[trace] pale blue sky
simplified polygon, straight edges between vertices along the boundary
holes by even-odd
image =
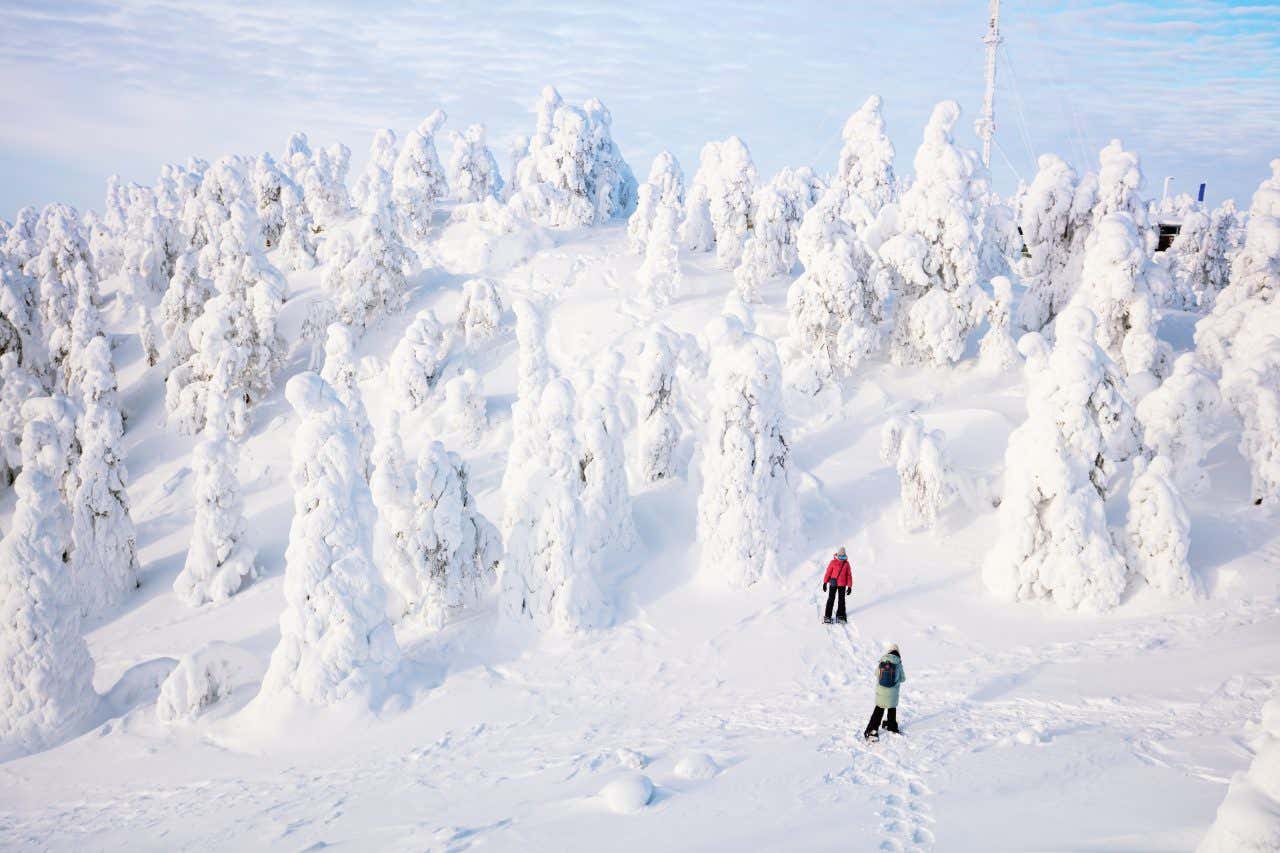
[[[553,83],[570,101],[598,95],[613,111],[615,135],[637,174],[666,146],[691,174],[702,142],[735,133],[745,139],[764,174],[788,164],[833,168],[843,119],[871,93],[881,93],[901,172],[908,172],[924,120],[935,101],[955,97],[965,110],[963,140],[976,146],[971,127],[982,93],[985,2],[848,3],[639,0],[613,4],[508,0],[497,2],[338,3],[147,0],[53,0],[41,3],[0,3],[0,215],[10,219],[18,206],[59,200],[99,208],[107,174],[150,184],[164,161],[281,149],[290,130],[306,129],[315,144],[341,140],[352,148],[359,167],[375,128],[388,125],[402,134],[438,105],[449,113],[448,129],[483,120],[505,169],[505,142],[532,127],[531,107],[542,84]],[[1141,155],[1150,196],[1158,195],[1165,175],[1175,176],[1175,191],[1208,180],[1211,201],[1233,195],[1244,202],[1280,152],[1280,5],[1201,1],[1060,3],[1005,0],[994,179],[1003,191],[1034,171],[1033,155],[1051,150],[1086,168],[1114,135]]]

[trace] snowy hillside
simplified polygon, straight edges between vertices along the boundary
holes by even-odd
[[[1187,197],[1148,203],[1138,156],[1113,141],[1093,164],[1042,156],[1036,178],[1010,199],[995,196],[979,158],[954,140],[960,107],[942,101],[924,129],[911,176],[897,175],[877,96],[848,119],[839,159],[760,175],[740,138],[707,143],[698,163],[627,163],[603,103],[567,104],[545,89],[514,163],[498,162],[480,126],[451,129],[440,111],[406,133],[379,132],[363,173],[349,175],[350,150],[293,136],[282,153],[167,166],[152,188],[111,182],[102,213],[25,209],[0,231],[0,462],[5,468],[0,566],[0,843],[5,849],[774,850],[1280,850],[1280,302],[1280,159],[1250,201],[1204,210]],[[882,653],[901,647],[900,733],[864,741]],[[823,571],[842,545],[853,569],[847,624],[823,624]],[[1184,227],[1171,247],[1157,253],[1156,225],[1176,216]]]

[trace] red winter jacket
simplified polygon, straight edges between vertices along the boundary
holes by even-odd
[[[852,587],[852,582],[851,569],[848,560],[841,560],[837,558],[833,558],[827,568],[823,581],[824,585],[829,584],[845,587]]]

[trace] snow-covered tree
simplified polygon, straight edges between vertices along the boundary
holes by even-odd
[[[1019,306],[1018,326],[1029,331],[1040,331],[1068,304],[1079,282],[1085,242],[1091,228],[1093,207],[1096,201],[1096,180],[1081,181],[1073,168],[1055,154],[1044,154],[1039,158],[1037,175],[1020,200],[1018,222],[1029,256],[1023,264],[1023,279],[1028,289]]]
[[[553,377],[553,370],[546,347],[546,331],[540,311],[526,299],[518,299],[512,304],[516,319],[516,334],[518,346],[517,369],[517,397],[511,408],[512,430],[501,492],[506,495],[531,487],[525,475],[540,450],[541,435],[538,412],[543,390]],[[504,531],[509,531],[519,520],[526,507],[519,501],[507,499],[502,524]]]
[[[271,657],[261,694],[292,693],[310,704],[329,704],[350,700],[372,701],[384,688],[387,676],[398,666],[400,654],[385,608],[385,592],[372,559],[371,534],[375,517],[368,484],[360,471],[359,445],[348,412],[325,381],[311,372],[294,376],[286,386],[286,397],[301,421],[293,436],[293,464],[290,481],[294,492],[294,511],[285,558],[284,592],[287,606],[280,619],[280,640]]]
[[[836,173],[831,183],[846,193],[856,195],[872,216],[896,198],[897,182],[893,168],[895,150],[886,133],[884,120],[881,114],[882,98],[872,94],[847,121],[842,132],[843,142]]]
[[[262,228],[264,249],[279,251],[279,256],[290,270],[304,270],[314,268],[316,251],[312,233],[312,215],[304,200],[303,190],[274,160],[269,154],[264,154],[256,161],[253,178],[254,193],[257,204],[257,212]]]
[[[586,528],[584,539],[591,555],[614,549],[628,550],[634,546],[637,536],[634,525],[627,476],[623,435],[625,428],[616,388],[621,362],[615,352],[612,357],[606,356],[593,372],[591,384],[581,398],[578,428],[580,449],[579,470],[582,481],[581,501]]]
[[[0,250],[20,268],[38,254],[42,240],[39,231],[40,214],[34,207],[28,206],[20,209],[15,216],[14,222],[5,232]]]
[[[283,277],[265,258],[256,245],[261,230],[253,210],[241,200],[231,200],[227,218],[219,223],[216,258],[202,250],[199,265],[213,273],[216,295],[206,301],[202,313],[191,323],[189,336],[192,352],[187,361],[174,367],[167,380],[165,407],[181,432],[194,435],[204,429],[211,385],[220,368],[227,368],[233,402],[226,410],[231,437],[238,439],[248,428],[248,410],[273,387],[273,374],[283,358],[284,344],[276,329],[276,320],[288,288]]]
[[[73,566],[79,600],[84,614],[97,614],[117,604],[132,590],[140,585],[136,541],[127,492],[128,477],[121,444],[123,428],[118,399],[116,375],[107,339],[99,334],[88,343],[81,357],[84,374],[80,381],[81,411],[77,428],[77,439],[81,448],[75,478],[76,487],[72,503],[72,534],[75,556]]]
[[[758,301],[761,286],[771,279],[790,274],[798,259],[798,233],[805,215],[813,206],[823,187],[807,166],[794,170],[785,167],[767,184],[756,190],[752,198],[752,230],[744,245],[740,262],[734,271],[735,282],[742,298],[749,302]]]
[[[554,87],[545,87],[539,107],[537,132],[530,140],[527,152],[516,166],[513,181],[515,191],[508,203],[543,225],[558,227],[598,224],[616,216],[629,215],[635,203],[636,181],[611,135],[611,115],[601,102],[592,97],[580,108],[565,105]]]
[[[406,410],[415,410],[428,402],[449,353],[449,340],[433,311],[427,308],[417,314],[392,352],[389,367],[389,377],[397,404]]]
[[[1050,354],[1043,353],[1044,341],[1036,332],[1023,337],[1018,347],[1027,359],[1028,419],[1011,434],[1005,456],[1006,466],[998,536],[983,565],[983,575],[987,588],[1008,600],[1050,598],[1064,608],[1110,609],[1117,604],[1127,585],[1127,566],[1107,527],[1103,500],[1113,488],[1117,467],[1139,450],[1133,413],[1122,392],[1123,380],[1105,352],[1094,341],[1096,320],[1088,310],[1071,305],[1057,319],[1057,342]]]
[[[895,465],[900,482],[900,499],[899,522],[904,531],[914,532],[935,527],[939,514],[957,498],[956,478],[944,447],[945,436],[939,431],[927,431],[918,415],[911,414],[893,418],[882,427],[881,442],[882,460]]]
[[[1270,163],[1272,174],[1261,183],[1252,200],[1243,243],[1231,260],[1229,285],[1217,296],[1211,314],[1197,323],[1195,339],[1197,349],[1210,367],[1221,367],[1228,358],[1241,329],[1261,305],[1274,303],[1280,295],[1280,238],[1277,234],[1280,217],[1280,157]]]
[[[678,343],[673,332],[664,325],[657,325],[650,330],[643,343],[638,358],[639,371],[637,381],[639,399],[640,421],[637,430],[637,449],[638,467],[644,482],[656,482],[678,475],[674,454],[681,438],[681,425],[675,414],[677,398],[677,361]]]
[[[400,417],[397,410],[392,409],[385,424],[377,430],[371,462],[370,491],[377,513],[374,535],[373,554],[386,585],[389,612],[395,620],[401,618],[411,610],[411,602],[416,601],[419,588],[412,532],[414,516],[413,504],[414,472],[404,450],[400,432]]]
[[[22,367],[41,375],[48,374],[48,357],[45,348],[45,337],[41,324],[41,315],[37,282],[23,271],[16,259],[0,251],[0,355],[13,353]]]
[[[487,425],[486,402],[480,377],[473,369],[467,369],[463,373],[448,380],[444,386],[444,399],[441,412],[444,431],[458,437],[466,446],[475,446],[480,440]]]
[[[14,484],[17,500],[9,528],[0,545],[0,607],[6,618],[0,621],[0,653],[4,662],[0,675],[0,759],[49,748],[77,733],[90,722],[100,702],[92,684],[94,666],[80,629],[80,613],[72,585],[67,582],[65,556],[70,547],[70,521],[56,482],[46,471],[34,466],[24,469]]]
[[[394,130],[385,128],[376,131],[370,149],[369,158],[364,171],[358,179],[352,191],[352,199],[356,208],[365,211],[376,205],[379,208],[386,206],[392,198],[392,184],[398,154],[397,145],[397,136]]]
[[[678,234],[680,245],[691,252],[710,252],[715,245],[715,229],[710,212],[710,191],[708,185],[696,183],[689,188],[686,198],[684,218],[680,226]]]
[[[985,308],[985,298],[978,285],[979,219],[987,185],[986,175],[975,152],[957,147],[951,134],[961,112],[954,100],[937,104],[925,129],[923,141],[914,158],[916,179],[901,199],[901,232],[880,246],[880,256],[895,273],[899,300],[892,355],[897,364],[927,362],[942,365],[953,363],[961,357],[968,334],[980,320]]]
[[[655,157],[646,182],[638,188],[636,208],[628,221],[629,246],[632,252],[643,256],[649,241],[649,234],[660,211],[667,207],[675,210],[674,218],[678,224],[680,209],[684,206],[685,196],[684,175],[674,155],[664,150]]]
[[[44,395],[46,391],[36,375],[19,364],[17,352],[7,352],[0,356],[0,476],[0,484],[7,485],[12,482],[14,475],[21,467],[21,441],[25,423],[22,412],[24,404],[29,400]]]
[[[346,250],[338,249],[331,258],[324,284],[332,302],[333,320],[350,326],[354,333],[361,334],[383,316],[401,311],[409,299],[407,277],[417,264],[417,257],[401,240],[396,225],[396,213],[389,201],[390,182],[386,172],[369,177],[376,170],[371,166],[364,189],[365,197],[357,241]]]
[[[361,472],[368,478],[370,471],[370,462],[374,440],[374,435],[357,381],[357,367],[355,357],[355,342],[348,327],[338,324],[331,324],[327,331],[324,363],[320,375],[328,384],[348,411],[358,443],[358,450],[362,461]]]
[[[493,338],[497,335],[502,325],[503,305],[499,295],[496,282],[487,278],[474,278],[464,282],[462,290],[462,303],[459,310],[456,326],[458,336],[466,346],[471,347]]]
[[[308,171],[312,168],[313,160],[313,154],[307,134],[301,131],[295,131],[289,135],[280,163],[280,167],[290,180],[301,185]]]
[[[44,344],[54,370],[63,374],[61,387],[65,387],[66,368],[64,364],[69,354],[72,328],[72,317],[80,289],[96,283],[88,249],[75,210],[56,203],[45,208],[41,215],[39,226],[44,236],[36,255],[25,264],[24,271],[36,280],[39,294],[40,326],[45,336]]]
[[[1180,492],[1175,484],[1173,467],[1167,457],[1157,456],[1148,464],[1142,456],[1135,461],[1134,478],[1129,493],[1129,508],[1125,530],[1128,568],[1167,597],[1184,598],[1195,595],[1195,582],[1187,559],[1190,543],[1190,520]]]
[[[991,280],[993,295],[987,313],[989,324],[988,330],[980,342],[979,359],[980,368],[985,372],[991,374],[1001,374],[1019,363],[1020,359],[1015,341],[1011,332],[1012,283],[1006,276],[997,276]]]
[[[655,212],[654,218],[647,231],[644,252],[644,259],[637,273],[639,284],[638,299],[652,310],[668,305],[680,286],[682,275],[679,260],[679,251],[677,225],[678,207],[671,205],[661,205]]]
[[[124,230],[118,235],[121,254],[119,270],[124,279],[121,290],[127,294],[136,307],[151,307],[168,286],[179,250],[178,223],[160,213],[156,196],[152,188],[131,186]]]
[[[313,217],[315,230],[330,230],[349,213],[352,203],[346,184],[350,163],[350,149],[339,143],[315,151],[312,165],[300,180],[307,205]]]
[[[220,426],[226,419],[215,415],[209,421],[202,440],[193,450],[194,490],[195,507],[190,545],[183,569],[174,582],[174,592],[191,607],[220,602],[237,593],[245,581],[257,577],[256,553],[246,540],[247,525],[237,470],[239,450]]]
[[[501,544],[496,530],[476,509],[469,491],[467,469],[458,456],[448,451],[438,442],[430,442],[418,460],[412,502],[413,516],[410,527],[410,549],[414,560],[416,588],[406,598],[408,618],[419,620],[434,628],[442,626],[452,612],[471,604],[492,584],[501,554]]]
[[[437,131],[447,118],[443,110],[435,110],[414,130],[410,132],[394,164],[393,181],[393,199],[400,216],[404,233],[412,240],[423,241],[430,226],[431,215],[437,203],[449,193],[443,166],[439,161],[434,138]]]
[[[449,179],[455,198],[462,203],[478,202],[488,198],[501,198],[503,186],[498,164],[486,141],[486,130],[484,124],[472,124],[461,134],[456,132],[452,133],[453,147],[448,166]]]
[[[1145,182],[1138,155],[1124,149],[1121,140],[1113,139],[1100,151],[1100,166],[1097,175],[1097,194],[1092,213],[1093,224],[1097,226],[1108,216],[1118,213],[1126,214],[1132,219],[1141,244],[1149,256],[1154,251],[1157,233],[1151,226],[1148,209],[1140,194]]]
[[[714,321],[707,335],[710,347],[709,383],[711,394],[700,463],[702,487],[698,503],[698,537],[703,575],[723,583],[747,585],[778,573],[782,551],[787,548],[798,518],[792,488],[788,481],[789,449],[782,432],[781,367],[772,342],[747,331],[736,317],[726,316]]]
[[[581,451],[573,430],[575,404],[573,387],[565,378],[550,379],[538,396],[536,412],[512,424],[516,431],[530,430],[531,435],[513,436],[513,448],[519,441],[529,453],[509,456],[503,487],[505,499],[506,552],[501,579],[503,607],[511,618],[532,620],[539,627],[566,630],[605,627],[612,622],[612,607],[600,585],[600,558],[593,556],[585,538],[588,524],[582,507],[583,481],[580,468]],[[533,401],[522,393],[522,404]]]
[[[1143,430],[1143,442],[1152,453],[1165,459],[1171,465],[1175,481],[1180,491],[1190,494],[1201,492],[1207,487],[1208,479],[1202,464],[1215,434],[1215,424],[1221,408],[1221,399],[1217,386],[1195,353],[1183,353],[1175,362],[1171,375],[1157,388],[1143,398],[1136,407],[1136,413]]]
[[[1149,390],[1155,379],[1167,372],[1168,354],[1156,335],[1154,309],[1157,294],[1164,294],[1169,279],[1162,269],[1150,260],[1133,220],[1125,213],[1110,214],[1098,221],[1088,239],[1083,266],[1081,284],[1070,303],[1089,309],[1097,319],[1097,342],[1132,381],[1141,377],[1142,388]]]
[[[693,187],[704,187],[704,192],[690,192],[688,218],[695,221],[702,213],[693,206],[701,204],[705,195],[708,215],[713,228],[717,265],[724,269],[733,269],[740,260],[745,242],[753,223],[752,197],[757,183],[757,171],[746,145],[740,138],[733,136],[722,142],[708,142],[701,151],[699,167],[694,178]],[[696,229],[691,224],[688,239],[692,244]]]
[[[160,303],[159,314],[161,334],[166,344],[166,357],[170,366],[175,366],[187,361],[194,352],[190,334],[192,325],[203,311],[205,304],[215,293],[212,283],[198,273],[196,254],[187,252],[177,258],[170,284]]]
[[[130,192],[130,187],[123,182],[119,175],[110,175],[107,181],[107,189],[102,218],[97,218],[91,213],[85,216],[84,223],[89,250],[95,272],[106,279],[119,273],[123,260],[123,243]]]

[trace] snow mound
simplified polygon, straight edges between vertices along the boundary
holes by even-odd
[[[196,718],[211,705],[226,698],[239,688],[257,682],[262,674],[262,665],[256,657],[235,646],[220,642],[213,642],[183,656],[161,686],[156,706],[157,717],[163,722],[169,723]]]
[[[711,757],[704,753],[689,753],[682,757],[676,765],[674,771],[677,776],[686,780],[704,780],[712,778],[719,773],[719,767]]]
[[[651,780],[643,774],[636,773],[625,775],[611,782],[601,790],[600,796],[613,812],[621,814],[629,814],[637,812],[650,803],[654,789]]]
[[[1233,778],[1226,796],[1218,811],[1214,822],[1197,849],[1198,853],[1243,853],[1269,851],[1280,851],[1280,694],[1267,701],[1262,710],[1261,730],[1255,743],[1255,756],[1248,769]]]
[[[625,748],[621,748],[616,751],[615,756],[618,764],[623,767],[633,770],[639,770],[648,764],[648,758],[643,754],[631,749]]]

